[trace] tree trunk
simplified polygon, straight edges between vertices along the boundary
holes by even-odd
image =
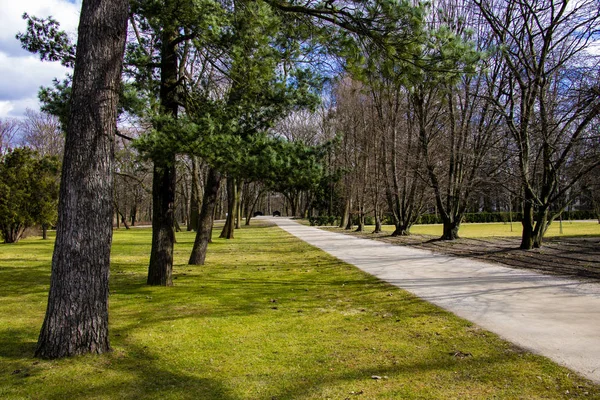
[[[365,215],[361,205],[361,209],[359,210],[358,217],[358,226],[356,230],[354,231],[358,232],[362,232],[366,229],[364,229],[365,225]]]
[[[43,223],[42,226],[42,238],[43,240],[47,240],[48,238],[47,233],[48,227],[46,223]]]
[[[198,228],[193,247],[188,264],[193,265],[204,265],[208,246],[212,235],[212,230],[214,219],[214,215],[220,186],[222,177],[220,172],[212,168],[209,171],[203,197],[202,205],[199,217]]]
[[[410,222],[406,221],[401,221],[397,223],[396,222],[394,233],[393,231],[392,236],[409,236],[410,234],[410,229],[412,225]]]
[[[200,194],[199,173],[200,175],[197,159],[195,156],[191,156],[192,164],[191,189],[190,212],[187,230],[190,231],[198,231],[199,216],[200,204]]]
[[[234,230],[235,226],[234,222],[235,216],[235,210],[237,202],[237,186],[234,178],[227,178],[227,193],[228,199],[227,204],[228,210],[226,220],[219,238],[234,239]]]
[[[546,232],[550,224],[548,216],[548,207],[541,207],[537,211],[535,221],[536,219],[535,227],[533,233],[533,248],[541,248],[543,243],[543,239]]]
[[[345,227],[345,230],[352,230],[354,225],[353,223],[354,221],[354,216],[352,212],[349,212],[348,217],[347,223]]]
[[[534,241],[533,232],[533,226],[534,228],[533,219],[533,206],[531,202],[525,199],[523,205],[523,213],[522,224],[523,228],[522,233],[522,238],[520,246],[520,249],[529,250],[533,248]]]
[[[292,217],[296,217],[297,215],[297,209],[299,197],[298,194],[291,193],[289,197],[288,196],[288,201],[290,205],[291,211],[291,215]]]
[[[242,211],[242,205],[241,201],[242,197],[242,190],[243,184],[241,180],[242,179],[238,179],[236,190],[235,216],[235,229],[240,229],[241,227]]]
[[[148,271],[147,285],[172,286],[173,249],[175,241],[175,234],[174,230],[175,222],[174,204],[176,187],[175,160],[173,156],[170,163],[160,163],[155,161],[153,175],[153,209],[152,232],[152,246]]]
[[[18,224],[12,224],[7,226],[2,229],[2,235],[4,238],[4,242],[8,244],[17,243],[21,238],[25,230],[25,226]]]
[[[102,353],[110,350],[108,331],[108,308],[110,252],[112,239],[114,138],[116,130],[117,107],[129,7],[129,2],[122,0],[83,0],[78,31],[78,39],[70,109],[63,162],[56,241],[53,254],[51,280],[46,313],[35,353],[36,357],[55,358],[87,353]]]
[[[149,285],[172,286],[173,249],[175,241],[174,227],[175,223],[175,203],[176,179],[175,154],[168,154],[154,160],[153,181],[153,198],[152,245],[147,283]],[[178,68],[176,47],[177,29],[172,26],[165,26],[161,35],[161,77],[160,92],[161,112],[172,118],[177,118],[178,104],[176,100],[176,88],[178,84]],[[159,125],[157,130],[161,131],[162,126]]]
[[[443,224],[443,234],[440,240],[454,240],[459,238],[458,233],[460,226],[460,219],[445,219],[444,217]]]
[[[378,213],[376,213],[375,216],[375,228],[373,232],[374,233],[381,233],[382,231],[382,224],[381,219]]]
[[[134,203],[131,208],[130,215],[131,222],[131,226],[135,226],[135,225],[137,218],[137,204]]]
[[[350,208],[351,206],[349,198],[345,202],[344,209],[342,217],[340,221],[339,228],[346,228],[348,221],[350,213]]]

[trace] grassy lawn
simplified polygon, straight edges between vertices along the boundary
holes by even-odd
[[[513,222],[511,232],[511,227],[509,223],[465,223],[461,224],[459,232],[459,237],[470,238],[493,237],[520,237],[522,232],[522,226],[520,222]],[[558,221],[553,222],[549,228],[545,237],[594,236],[600,236],[600,224],[594,220],[588,221],[563,221],[562,226],[562,235],[560,232],[560,225]],[[441,224],[425,224],[423,225],[414,225],[411,229],[411,233],[425,235],[438,236],[442,235],[443,229]],[[382,230],[392,232],[394,232],[394,225],[385,225]]]
[[[111,281],[110,317],[113,352],[99,356],[87,356],[51,361],[38,360],[31,358],[45,311],[52,242],[31,238],[14,245],[0,245],[0,399],[266,399],[537,399],[582,397],[600,399],[600,388],[542,357],[529,354],[470,323],[365,274],[296,239],[276,227],[256,226],[237,231],[235,240],[214,239],[205,267],[185,265],[193,240],[193,233],[179,232],[175,255],[174,288],[148,287],[144,284],[152,234],[146,229],[115,232]]]

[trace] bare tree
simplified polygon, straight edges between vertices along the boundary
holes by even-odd
[[[528,249],[541,246],[547,228],[569,202],[568,193],[575,183],[600,163],[600,157],[586,145],[593,135],[591,123],[600,112],[600,86],[598,64],[581,58],[600,28],[600,3],[596,0],[569,1],[565,0],[500,0],[488,1],[474,0],[493,33],[504,63],[502,79],[496,82],[499,95],[494,97],[496,109],[501,112],[515,148],[523,194],[523,228],[521,248]]]
[[[0,156],[6,153],[8,149],[14,146],[15,142],[15,137],[19,129],[19,124],[18,120],[9,118],[0,119]]]
[[[56,156],[62,159],[65,137],[58,117],[47,113],[36,111],[28,108],[25,113],[25,119],[20,122],[20,129],[22,133],[21,143],[37,151],[42,156]]]

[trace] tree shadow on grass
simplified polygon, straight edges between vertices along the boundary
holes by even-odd
[[[117,351],[97,356],[89,355],[54,361],[37,361],[26,363],[18,370],[12,372],[13,387],[17,393],[29,385],[43,385],[40,395],[45,399],[52,400],[95,398],[124,399],[138,400],[143,399],[164,399],[168,398],[198,400],[242,400],[241,398],[232,396],[220,381],[202,376],[202,371],[191,371],[174,368],[153,354],[150,349],[129,345],[127,349],[129,354]],[[79,364],[75,371],[79,371],[82,376],[67,376],[53,373],[55,369],[64,367],[66,373],[73,363]]]

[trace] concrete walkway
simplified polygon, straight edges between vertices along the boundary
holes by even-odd
[[[301,225],[287,218],[268,218],[293,235],[364,271],[418,296],[505,338],[513,343],[549,358],[600,384],[600,284],[560,278],[468,259],[436,254],[429,251],[393,245],[373,240],[363,239]]]

